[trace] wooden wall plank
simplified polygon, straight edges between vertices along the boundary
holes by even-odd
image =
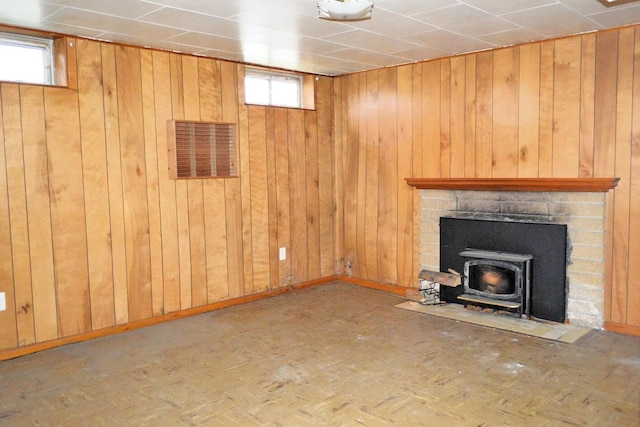
[[[627,310],[627,316],[626,323],[630,325],[640,325],[640,311],[634,308],[640,306],[640,263],[636,261],[640,259],[640,239],[636,238],[640,235],[640,198],[634,195],[640,194],[640,114],[635,113],[632,118],[630,173],[630,183],[629,190],[630,194],[629,207],[629,251],[626,255],[629,261],[628,280],[628,291],[626,304]],[[633,76],[633,90],[632,95],[633,99],[632,112],[640,112],[640,31],[636,26],[634,41]]]
[[[273,289],[280,286],[279,267],[278,224],[278,208],[277,189],[276,184],[277,180],[276,165],[276,151],[275,116],[273,107],[265,110],[266,146],[266,165],[268,206],[267,210],[268,230],[269,254],[269,288]]]
[[[42,87],[32,86],[21,86],[20,90],[23,139],[25,186],[28,210],[29,248],[31,264],[34,322],[37,342],[58,338],[53,245],[49,189],[48,160],[43,92]]]
[[[31,269],[31,261],[29,253],[29,237],[26,193],[25,195],[24,158],[21,122],[20,96],[19,85],[2,83],[0,87],[2,94],[4,130],[4,145],[6,160],[6,174],[9,203],[9,211],[12,253],[14,293],[16,310],[16,318],[19,347],[36,342],[33,307],[33,299]]]
[[[242,258],[244,285],[244,294],[254,293],[255,289],[253,267],[254,265],[252,245],[253,235],[251,228],[252,221],[251,192],[250,148],[248,114],[248,107],[244,101],[245,97],[244,86],[244,66],[236,66],[236,88],[238,103],[237,102],[238,116],[237,120],[238,126],[238,140],[239,162],[241,193],[242,225],[242,245],[243,249]]]
[[[449,163],[450,177],[464,177],[466,168],[465,161],[465,144],[467,123],[466,114],[467,110],[466,87],[466,58],[462,56],[451,58],[450,85],[450,113],[451,117],[450,130],[450,159]]]
[[[423,68],[422,64],[414,64],[412,67],[412,149],[412,177],[423,176],[423,132],[422,119],[423,115],[422,106],[423,92],[422,88],[423,80]],[[420,197],[418,192],[413,192],[413,215],[412,219],[413,225],[412,229],[413,237],[413,248],[419,247],[420,237],[420,223],[419,219],[420,209],[418,208]],[[419,251],[412,250],[412,261],[413,271],[411,276],[414,281],[417,277],[421,268]]]
[[[595,34],[590,34],[581,37],[582,44],[581,49],[582,53],[581,57],[580,120],[580,143],[579,166],[579,177],[593,177],[594,148],[595,98],[595,70],[596,38]]]
[[[307,218],[306,222],[307,244],[308,274],[308,279],[321,277],[320,269],[321,265],[320,248],[319,187],[318,138],[317,111],[304,110],[305,148],[305,158],[306,168],[305,172],[306,180],[306,194]]]
[[[118,106],[120,126],[120,139],[124,209],[125,241],[127,252],[127,277],[129,312],[129,320],[139,320],[152,316],[151,297],[151,275],[148,209],[147,197],[144,137],[142,103],[142,90],[140,62],[140,50],[132,47],[116,47],[116,66],[118,90]]]
[[[197,307],[207,304],[207,278],[204,205],[203,180],[188,180],[187,185],[188,200],[189,234],[191,270],[191,307]],[[200,84],[198,58],[187,56],[182,56],[182,66],[184,101],[184,115],[186,120],[202,120],[200,109]]]
[[[0,349],[8,349],[18,347],[18,333],[16,320],[17,312],[15,303],[14,280],[12,256],[13,249],[12,248],[9,200],[9,194],[7,177],[8,167],[8,159],[5,153],[5,141],[4,132],[0,132],[0,292],[5,292],[6,310],[0,313],[0,324],[4,325],[0,330]],[[2,91],[3,87],[0,83],[0,129],[5,130],[3,112],[3,100]]]
[[[365,234],[366,236],[366,213],[367,171],[368,163],[367,152],[367,73],[361,73],[358,77],[358,120],[357,124],[359,128],[357,134],[358,142],[357,169],[358,175],[357,179],[355,209],[356,218],[355,222],[356,242],[356,252],[357,256],[351,262],[354,269],[358,271],[357,277],[369,278],[367,270],[366,247]]]
[[[465,80],[464,84],[465,90],[465,134],[463,151],[464,153],[464,177],[475,177],[476,175],[476,81],[477,69],[476,71],[477,55],[469,55],[465,57]]]
[[[79,119],[77,110],[78,102],[77,93],[70,93],[66,90],[48,87],[44,91],[44,101],[46,116],[49,182],[54,253],[58,323],[58,332],[60,336],[67,336],[89,331],[91,327],[91,319],[88,282],[87,247],[82,176],[81,141]]]
[[[423,173],[424,177],[436,177],[441,176],[441,169],[440,156],[441,145],[440,141],[441,135],[441,70],[439,62],[435,61],[423,64],[422,71],[422,154]]]
[[[379,180],[377,228],[378,237],[377,242],[377,264],[379,268],[379,280],[389,283],[398,283],[398,265],[397,257],[399,238],[398,233],[398,169],[394,166],[398,164],[398,74],[397,69],[387,68],[379,71],[379,83],[380,125],[378,154]]]
[[[207,283],[207,302],[211,303],[228,298],[228,279],[226,235],[225,184],[225,179],[206,180],[203,184],[204,200],[205,224]],[[222,121],[222,106],[221,101],[222,97],[220,67],[219,61],[203,58],[198,59],[199,66],[200,114],[203,121]]]
[[[289,184],[289,204],[291,230],[290,234],[291,244],[291,249],[288,255],[291,259],[291,272],[294,283],[308,280],[308,239],[306,222],[308,218],[306,200],[306,173],[305,150],[304,119],[304,110],[288,110],[287,115],[288,120],[287,125],[288,132],[287,137],[288,144]]]
[[[357,98],[358,90],[358,77],[353,74],[339,79],[340,83],[341,105],[341,115],[335,117],[341,120],[342,130],[340,141],[340,146],[336,146],[336,160],[343,159],[341,163],[336,163],[337,189],[338,193],[335,197],[338,204],[342,203],[342,208],[337,211],[336,215],[342,216],[342,222],[336,217],[336,228],[343,230],[342,256],[338,261],[338,271],[342,271],[348,275],[353,274],[353,263],[357,268],[356,229],[356,215],[358,164],[358,126],[349,125],[356,122],[359,114]]]
[[[245,295],[245,283],[243,263],[247,260],[243,259],[243,244],[242,207],[240,179],[225,179],[225,209],[226,207],[227,242],[229,289],[229,298]],[[239,114],[237,85],[238,86],[236,65],[226,62],[221,62],[222,118],[225,122],[237,123]],[[241,151],[240,156],[245,154]]]
[[[104,100],[103,86],[94,84],[96,80],[102,80],[102,57],[100,43],[79,39],[76,44],[78,55],[78,89],[83,172],[84,196],[84,206],[86,218],[88,259],[92,328],[99,329],[115,325],[114,279],[111,240],[111,230],[109,194],[103,190],[109,186],[108,176]]]
[[[339,136],[333,134],[332,128],[333,124],[332,79],[327,77],[316,77],[316,108],[317,114],[314,118],[317,122],[318,147],[317,151],[318,179],[318,211],[319,233],[320,268],[317,276],[311,276],[311,278],[332,276],[335,272],[334,261],[336,257],[334,253],[334,247],[336,240],[333,230],[335,213],[334,191],[334,181],[336,177],[335,168],[333,162],[333,140]]]
[[[570,177],[577,176],[579,168],[580,136],[580,105],[581,93],[580,89],[581,77],[581,38],[575,37],[555,41],[554,62],[554,100],[553,137],[554,143],[553,147],[552,176],[557,177]]]
[[[618,32],[604,32],[597,34],[596,42],[596,63],[595,110],[594,138],[595,142],[594,155],[594,177],[614,176],[615,168],[614,164],[615,142],[617,63]],[[613,251],[614,192],[608,192],[606,200],[606,217],[605,234],[606,238],[605,267],[605,318],[612,319],[612,281]]]
[[[517,176],[518,146],[518,117],[519,111],[518,104],[519,50],[515,48],[508,48],[495,51],[493,57],[494,78],[493,83],[493,132],[492,177],[512,177]]]
[[[347,95],[345,78],[337,77],[331,79],[332,127],[333,136],[329,142],[333,148],[332,155],[332,169],[333,187],[331,192],[332,204],[332,239],[334,239],[333,250],[332,271],[336,274],[346,274],[345,221],[345,175],[344,171],[345,163],[345,150],[349,127],[347,113],[349,104]]]
[[[158,161],[158,181],[159,203],[161,222],[163,278],[162,301],[162,313],[170,313],[180,309],[180,277],[178,227],[176,207],[176,195],[175,180],[171,180],[168,173],[167,120],[172,120],[171,89],[171,76],[170,53],[153,51],[152,55],[153,71],[155,126],[157,139]]]
[[[539,135],[540,111],[540,44],[530,44],[520,47],[519,81],[518,98],[519,108],[518,145],[518,177],[536,177],[538,173]]]
[[[343,153],[344,165],[342,172],[344,187],[343,199],[344,233],[345,272],[349,275],[361,276],[359,269],[358,254],[358,248],[357,207],[360,184],[360,169],[359,150],[361,145],[359,141],[359,119],[360,115],[359,108],[359,75],[352,74],[342,79],[343,85],[343,93],[347,101],[343,117],[347,119]]]
[[[278,247],[286,249],[287,256],[285,260],[279,261],[279,275],[278,286],[292,285],[291,256],[291,230],[289,176],[289,147],[287,135],[288,135],[288,114],[286,109],[277,108],[273,110],[274,118],[274,143],[276,171],[276,180],[275,184],[276,188],[277,210]]]
[[[493,52],[483,52],[477,54],[476,69],[476,95],[477,99],[476,112],[476,177],[485,178],[492,177],[493,128]]]
[[[440,107],[440,177],[451,177],[451,171],[452,167],[451,163],[452,113],[452,88],[451,63],[454,58],[446,58],[440,61]],[[458,119],[456,116],[456,123]]]
[[[191,270],[189,216],[188,191],[188,184],[186,180],[175,180],[175,196],[178,239],[179,277],[179,309],[185,309],[191,307],[191,291],[192,287]],[[172,119],[181,120],[185,119],[184,79],[182,67],[182,56],[177,54],[170,54],[169,60],[171,72],[171,91]]]
[[[632,134],[633,107],[634,47],[634,29],[624,29],[619,31],[618,46],[618,59],[615,137],[615,176],[621,179],[614,193],[614,206],[612,262],[611,318],[612,322],[627,324],[629,311],[628,300],[629,290],[628,286],[630,213],[631,183],[631,144],[624,143],[631,140]]]
[[[414,282],[413,267],[413,189],[406,184],[404,178],[413,176],[412,166],[413,156],[412,148],[413,144],[413,116],[412,112],[413,102],[413,65],[398,67],[397,74],[397,157],[396,173],[397,191],[397,226],[396,230],[397,240],[397,283],[403,286],[411,286]]]
[[[267,165],[266,114],[265,107],[251,106],[248,110],[248,118],[249,128],[248,132],[249,144],[249,167],[251,171],[250,180],[250,215],[252,235],[251,246],[253,265],[253,292],[260,292],[270,289],[270,255],[269,202]]]
[[[552,41],[541,43],[540,47],[541,51],[540,56],[540,125],[538,151],[538,176],[543,177],[551,177],[553,172],[552,170],[553,160],[553,121],[554,107],[553,103],[554,83],[554,55],[555,43]]]
[[[158,156],[165,154],[158,152],[155,105],[155,99],[153,71],[153,52],[149,50],[141,50],[141,59],[142,103],[145,146],[145,164],[147,183],[147,199],[149,214],[149,231],[151,287],[151,300],[152,312],[154,316],[163,314],[164,289],[162,233],[159,185]]]
[[[115,46],[101,43],[103,94],[103,99],[105,114],[105,137],[107,161],[108,190],[109,202],[109,213],[111,228],[111,244],[113,269],[115,322],[118,324],[128,323],[129,317],[127,282],[127,264],[124,225],[124,212],[120,148],[118,98],[118,90],[116,74]]]
[[[378,253],[378,241],[379,235],[378,231],[379,175],[380,171],[379,158],[379,127],[380,113],[384,111],[379,104],[379,71],[366,72],[366,128],[365,147],[366,175],[364,214],[364,258],[366,265],[367,278],[372,279],[379,277]]]

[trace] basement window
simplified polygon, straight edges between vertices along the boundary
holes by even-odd
[[[0,63],[3,65],[0,68],[0,80],[22,83],[28,83],[48,85],[54,84],[54,41],[50,39],[9,33],[0,33]]]
[[[208,178],[225,177],[234,177],[238,176],[237,164],[236,124],[226,123],[170,120],[168,126],[169,173],[172,179]]]
[[[297,108],[302,108],[302,76],[286,73],[282,73],[250,68],[246,68],[245,75],[245,99],[247,104],[251,104]]]

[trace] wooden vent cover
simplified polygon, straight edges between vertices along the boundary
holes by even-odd
[[[168,127],[169,172],[171,178],[176,179],[226,177],[237,177],[237,157],[236,124],[227,123],[169,120]]]

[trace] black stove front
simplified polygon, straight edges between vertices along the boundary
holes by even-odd
[[[559,322],[565,322],[567,293],[566,270],[567,234],[566,225],[557,224],[442,217],[440,221],[440,271],[447,271],[451,269],[463,273],[463,284],[456,287],[441,287],[441,297],[443,301],[486,306],[493,306],[522,314]]]

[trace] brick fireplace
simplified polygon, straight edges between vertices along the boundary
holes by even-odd
[[[420,268],[437,271],[440,265],[439,253],[440,243],[439,218],[445,216],[479,219],[494,219],[512,221],[523,221],[560,224],[566,224],[568,233],[567,252],[567,285],[566,318],[571,324],[599,328],[604,326],[605,222],[605,192],[541,191],[477,191],[420,189]]]

